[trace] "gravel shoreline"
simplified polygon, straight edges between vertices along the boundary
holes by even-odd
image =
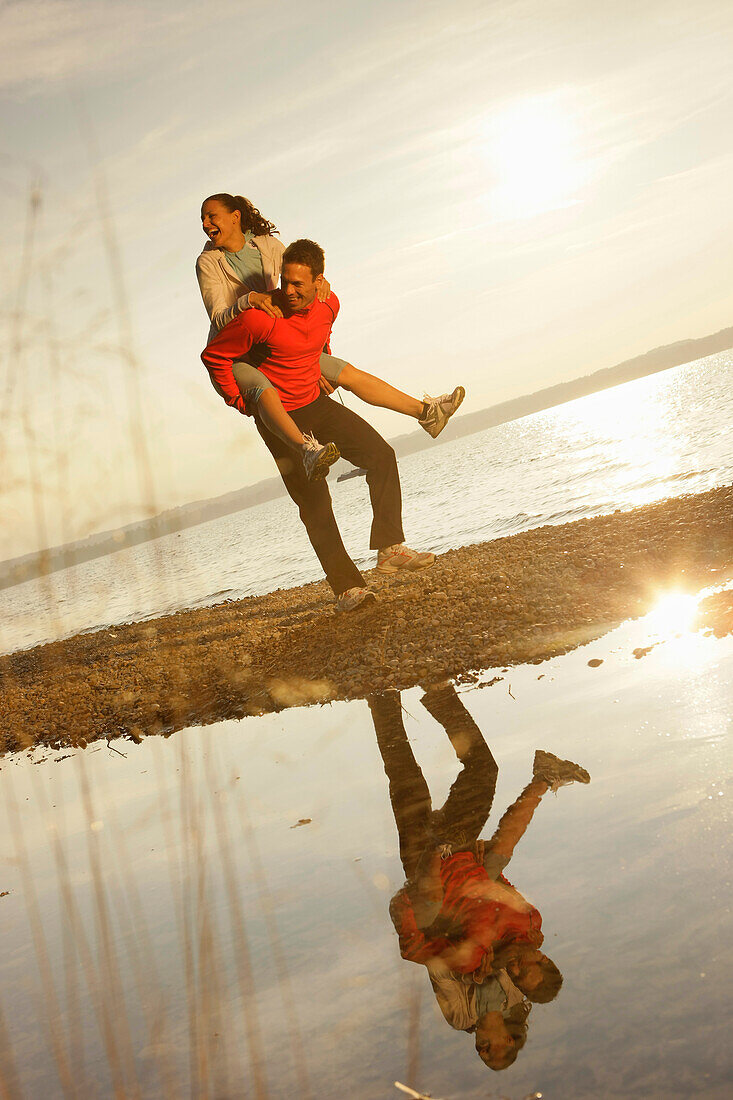
[[[377,605],[352,615],[334,615],[330,589],[322,582],[83,635],[0,658],[0,751],[14,751],[34,744],[83,745],[94,739],[165,734],[183,727],[328,700],[359,697],[391,687],[404,688],[449,677],[464,679],[474,670],[545,660],[600,636],[621,621],[648,612],[664,589],[698,590],[733,578],[733,485],[697,495],[671,499],[626,512],[542,528],[445,553],[431,569],[407,576],[367,575],[378,591]]]

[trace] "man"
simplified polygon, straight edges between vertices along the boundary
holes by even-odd
[[[297,240],[283,254],[281,302],[285,315],[278,319],[256,309],[243,312],[222,329],[203,351],[202,359],[227,403],[243,413],[247,411],[233,374],[233,363],[259,344],[264,358],[257,366],[279,392],[284,407],[302,432],[327,441],[325,464],[340,454],[354,465],[365,469],[373,513],[370,547],[378,551],[377,569],[384,573],[425,568],[435,562],[435,554],[412,551],[404,543],[400,484],[394,450],[370,425],[352,411],[323,395],[320,385],[320,355],[327,342],[340,306],[333,292],[323,303],[316,298],[323,281],[324,252],[314,241]],[[336,597],[338,610],[351,611],[376,598],[343,546],[325,480],[311,480],[295,453],[257,419],[257,430],[275,459],[289,495],[297,505],[310,540]]]

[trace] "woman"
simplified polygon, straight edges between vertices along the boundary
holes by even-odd
[[[211,322],[209,340],[226,324],[246,309],[257,308],[276,318],[283,315],[271,295],[278,285],[284,247],[274,235],[277,230],[245,197],[220,193],[207,197],[201,208],[202,227],[210,240],[197,259],[196,270],[201,294]],[[462,402],[466,390],[458,386],[452,394],[420,401],[396,389],[381,379],[359,370],[350,364],[324,353],[321,358],[322,388],[329,394],[337,384],[354,393],[367,403],[396,411],[415,418],[432,437],[436,437]],[[339,456],[333,443],[323,448],[311,437],[304,436],[282,405],[278,393],[266,377],[257,369],[255,356],[250,355],[248,361],[235,364],[234,375],[241,392],[256,407],[261,420],[273,433],[302,454],[310,477],[325,476],[328,468]],[[330,295],[330,286],[326,281],[318,297],[325,300]]]

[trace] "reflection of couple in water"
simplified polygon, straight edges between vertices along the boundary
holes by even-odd
[[[391,691],[368,699],[389,784],[406,884],[392,899],[390,910],[403,958],[425,965],[440,1009],[451,1027],[473,1033],[477,1051],[487,1066],[498,1071],[511,1065],[526,1042],[530,1005],[553,1000],[563,983],[559,969],[542,951],[541,915],[502,874],[545,793],[573,781],[589,783],[589,775],[582,767],[543,751],[536,752],[532,779],[503,816],[490,840],[478,839],[491,809],[499,769],[480,731],[449,683],[427,689],[421,703],[444,728],[463,767],[440,810],[433,810],[429,790],[405,734],[399,692]]]

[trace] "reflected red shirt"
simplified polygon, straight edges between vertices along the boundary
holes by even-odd
[[[496,949],[507,943],[528,942],[531,933],[541,931],[541,915],[535,907],[528,904],[502,874],[495,880],[516,896],[516,906],[496,897],[491,887],[492,881],[484,868],[471,852],[460,852],[442,861],[440,872],[444,895],[440,914],[460,933],[456,936],[429,936],[418,929],[407,889],[403,888],[393,899],[391,911],[399,939],[402,957],[415,962],[424,962],[430,957],[443,955],[458,941],[465,946],[463,963],[450,965],[456,973],[472,973],[479,965],[488,948]]]

